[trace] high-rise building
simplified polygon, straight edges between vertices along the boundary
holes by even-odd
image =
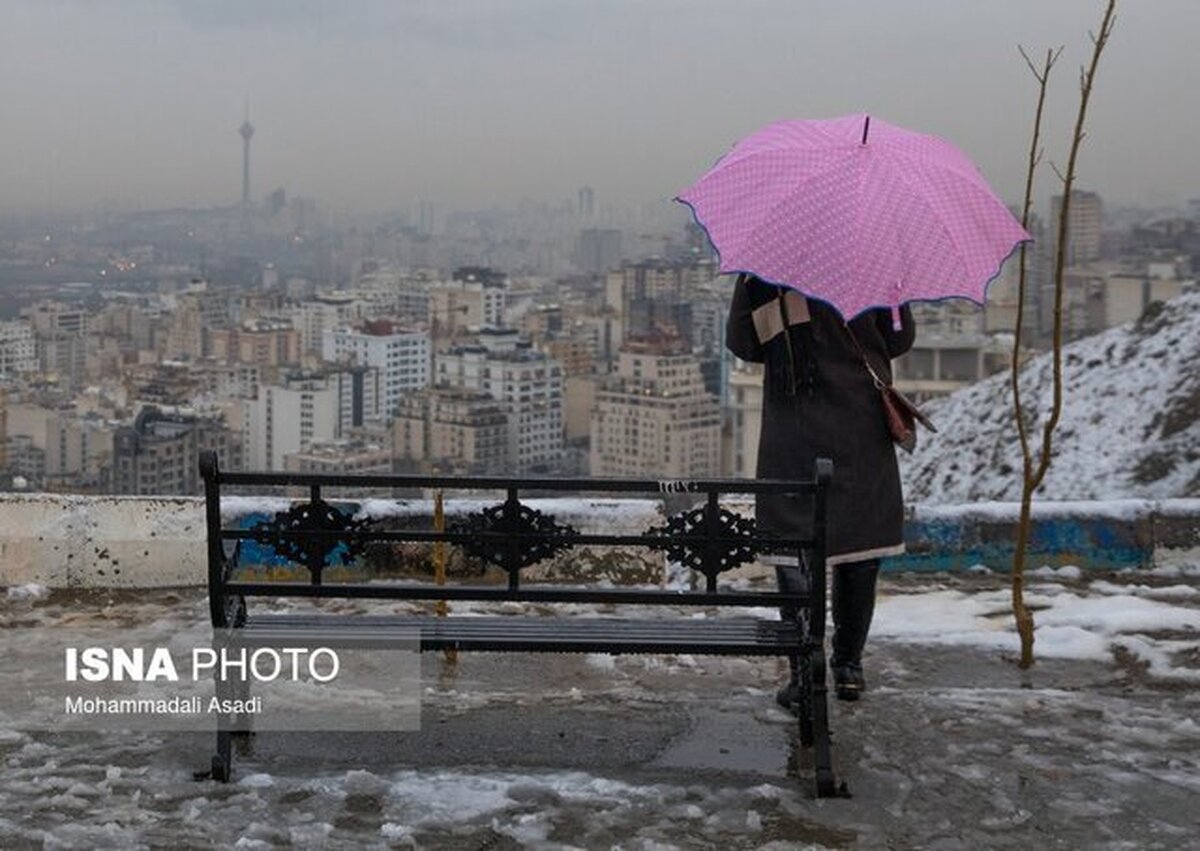
[[[405,329],[387,320],[366,321],[355,328],[337,328],[324,331],[322,357],[326,362],[358,365],[378,370],[382,386],[381,402],[385,418],[390,417],[404,395],[428,386],[430,379],[431,357],[431,342],[428,332]]]
[[[761,429],[763,401],[763,369],[761,364],[742,364],[740,368],[730,372],[728,382],[728,393],[730,416],[732,428],[731,455],[726,471],[731,475],[740,478],[755,478],[757,470],[757,456]]]
[[[429,201],[423,200],[418,202],[417,219],[417,226],[419,234],[426,236],[432,235],[435,229],[435,208],[433,203]]]
[[[363,427],[378,423],[383,419],[382,386],[379,370],[369,367],[348,365],[330,367],[321,372],[294,371],[281,376],[278,381],[258,385],[254,397],[242,400],[242,418],[246,463],[250,469],[283,470],[286,455],[307,452],[315,441],[344,440]]]
[[[230,319],[229,306],[225,293],[210,288],[207,281],[197,280],[190,283],[185,291],[173,296],[171,307],[164,319],[165,333],[155,335],[155,341],[165,359],[195,360],[210,354],[209,333],[211,329],[228,326]]]
[[[619,229],[605,228],[587,228],[580,231],[576,252],[577,265],[583,271],[595,274],[601,274],[618,267],[623,259],[622,246],[622,233]]]
[[[354,430],[368,426],[381,425],[392,415],[384,406],[384,381],[381,371],[376,367],[353,365],[342,365],[335,367],[326,367],[325,376],[337,387],[339,412],[339,438],[345,438]]]
[[[196,461],[199,452],[209,450],[216,452],[222,468],[236,470],[241,468],[241,441],[219,420],[165,413],[152,405],[141,410],[131,425],[118,428],[113,436],[113,474],[112,489],[114,493],[139,495],[160,494],[186,495],[200,493],[200,483]]]
[[[561,366],[510,329],[483,329],[474,344],[456,346],[438,356],[435,379],[438,386],[454,387],[485,393],[504,404],[509,418],[509,460],[517,474],[553,472],[560,463],[563,446],[563,383]]]
[[[325,375],[298,372],[284,375],[278,383],[260,385],[256,399],[247,400],[244,421],[244,442],[247,468],[259,470],[284,470],[286,455],[309,450],[314,441],[335,439],[340,436],[342,390],[338,382]]]
[[[594,216],[594,210],[595,194],[593,188],[589,186],[584,186],[579,188],[578,193],[578,212],[580,219],[589,220]]]
[[[21,310],[21,318],[29,323],[33,330],[37,365],[40,371],[57,381],[58,385],[66,390],[79,389],[84,382],[86,373],[87,338],[90,328],[90,313],[76,305],[53,300],[41,300]]]
[[[323,348],[325,330],[352,325],[366,316],[366,305],[354,295],[335,293],[319,294],[301,302],[293,314],[293,322],[300,333],[300,342],[302,353],[306,354],[321,355]]]
[[[403,400],[393,424],[393,450],[397,463],[415,470],[448,474],[489,475],[503,474],[509,470],[509,415],[505,404],[487,393],[442,387],[427,389],[410,395]]]
[[[9,377],[36,370],[38,363],[35,336],[31,325],[25,321],[0,321],[0,378]]]
[[[616,372],[597,389],[592,421],[590,472],[596,476],[648,476],[678,478],[694,478],[720,475],[721,416],[718,398],[705,390],[699,364],[678,338],[660,337],[628,341],[619,354]]]
[[[673,334],[692,340],[692,307],[697,294],[710,286],[716,277],[716,267],[710,262],[667,262],[656,258],[634,263],[627,263],[607,273],[605,283],[605,304],[622,319],[622,339],[649,337],[659,333]]]
[[[1102,250],[1103,206],[1101,198],[1097,193],[1080,190],[1072,190],[1067,228],[1066,265],[1073,266],[1101,259]],[[1051,226],[1056,243],[1064,196],[1057,195],[1052,198],[1051,211]]]
[[[468,327],[487,327],[498,328],[503,326],[509,276],[485,266],[463,266],[454,270],[450,281],[438,284],[433,291],[435,298],[430,309],[462,313],[462,324]],[[448,293],[450,301],[442,301]]]

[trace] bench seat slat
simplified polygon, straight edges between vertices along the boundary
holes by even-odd
[[[398,615],[393,616],[253,614],[236,633],[244,642],[263,643],[293,635],[321,634],[332,644],[366,644],[385,641],[390,636],[400,639],[419,637],[421,651],[451,649],[489,651],[648,653],[689,653],[775,656],[799,649],[799,633],[794,624],[749,618],[680,619],[556,618],[531,616],[461,616],[448,618]]]

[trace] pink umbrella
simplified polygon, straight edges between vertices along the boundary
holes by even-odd
[[[826,120],[780,121],[745,138],[677,199],[689,206],[718,252],[721,273],[747,272],[771,283],[788,285],[835,306],[847,320],[873,307],[896,307],[908,301],[964,297],[983,304],[988,283],[998,275],[1001,265],[1019,244],[1031,239],[964,154],[943,139],[913,132],[861,114]]]

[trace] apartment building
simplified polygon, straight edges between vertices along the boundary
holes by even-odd
[[[509,458],[514,472],[520,474],[552,472],[560,464],[563,447],[563,378],[561,365],[544,353],[536,350],[513,329],[484,329],[478,335],[476,343],[456,346],[437,356],[436,385],[485,393],[505,405],[509,418]]]
[[[487,393],[456,388],[441,387],[427,389],[410,395],[403,400],[393,424],[393,450],[397,464],[417,471],[462,474],[503,474],[509,472],[509,415],[507,406]]]
[[[306,451],[317,441],[334,439],[340,436],[342,391],[339,383],[325,375],[300,372],[284,375],[279,382],[259,386],[257,398],[245,401],[244,440],[247,468],[257,470],[284,470],[285,455]]]
[[[31,470],[20,470],[34,485],[52,490],[102,491],[108,489],[113,453],[114,426],[100,415],[80,413],[74,406],[49,407],[33,402],[10,402],[6,407],[5,430],[11,451],[17,451],[26,459],[37,457],[37,473],[33,475]]]
[[[763,400],[763,365],[739,362],[740,367],[730,372],[728,382],[728,394],[731,431],[731,450],[725,472],[734,477],[743,478],[754,478],[757,473],[757,458],[762,422]]]
[[[429,385],[431,365],[431,341],[428,332],[405,329],[387,320],[370,320],[352,328],[345,327],[324,331],[322,357],[328,363],[347,364],[377,369],[381,385],[380,403],[385,418],[390,418],[404,396]]]
[[[245,321],[238,327],[210,329],[209,334],[211,357],[222,363],[252,364],[264,367],[274,367],[299,364],[301,354],[300,335],[288,319],[260,318]]]
[[[1102,197],[1094,192],[1073,189],[1068,213],[1067,230],[1066,261],[1069,266],[1099,260],[1102,255],[1102,238],[1104,218]],[[1053,232],[1053,242],[1057,241],[1064,199],[1064,195],[1054,195],[1051,200],[1051,216],[1050,221]]]
[[[678,338],[659,338],[640,341],[631,339],[619,353],[616,372],[597,388],[591,430],[590,473],[597,476],[624,476],[690,478],[720,475],[721,415],[718,398],[705,390],[699,363]]]
[[[390,448],[384,445],[340,439],[329,441],[313,441],[307,450],[284,454],[284,471],[305,474],[387,474],[392,472],[392,454]]]
[[[620,343],[632,338],[643,339],[662,329],[692,340],[693,306],[700,293],[712,285],[716,277],[715,265],[708,261],[686,262],[671,262],[659,259],[651,259],[633,263],[625,263],[619,268],[608,272],[605,279],[605,306],[622,320]]]
[[[316,443],[345,439],[355,430],[381,422],[383,418],[381,383],[378,370],[368,367],[344,366],[315,371],[298,370],[281,374],[278,379],[257,385],[252,396],[241,400],[241,415],[246,464],[249,469],[283,470],[286,455],[307,452]]]
[[[488,328],[498,328],[504,325],[507,283],[505,277],[485,268],[470,267],[457,270],[450,281],[439,282],[430,288],[428,307],[429,317],[437,337],[454,337],[471,329]]]
[[[0,378],[10,377],[30,372],[36,371],[38,364],[36,350],[35,336],[31,324],[26,321],[0,321]]]
[[[353,295],[334,293],[332,294],[321,294],[300,303],[293,315],[293,322],[300,335],[301,353],[321,356],[324,344],[324,332],[328,329],[352,326],[366,315],[366,305]]]
[[[242,458],[240,437],[232,432],[218,419],[167,413],[148,405],[140,411],[132,424],[118,428],[113,436],[112,489],[114,493],[140,495],[163,494],[185,495],[200,493],[202,486],[198,471],[197,459],[201,451],[215,451],[222,469],[241,470]]]

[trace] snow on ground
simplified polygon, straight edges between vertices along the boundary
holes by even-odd
[[[1120,657],[1133,657],[1145,665],[1149,676],[1200,682],[1200,669],[1195,664],[1200,645],[1200,589],[1189,585],[1153,586],[1129,582],[1130,570],[1118,575],[1125,581],[1104,579],[1084,581],[1085,573],[1073,565],[1059,568],[1042,567],[1031,571],[1025,601],[1034,611],[1036,631],[1035,651],[1040,657],[1111,662]],[[1011,614],[1011,591],[1003,584],[988,590],[923,587],[920,593],[899,593],[880,596],[872,632],[874,639],[914,644],[966,646],[1017,653],[1020,645]],[[1174,659],[1190,660],[1190,664],[1175,664]]]
[[[1051,499],[1071,500],[1104,499],[1116,494],[1136,498],[1200,497],[1200,296],[1199,292],[1182,295],[1139,320],[1065,346],[1063,360],[1065,408],[1056,436],[1054,460],[1039,495]],[[1010,376],[1004,372],[929,405],[929,412],[940,430],[936,435],[923,432],[917,452],[901,459],[908,498],[916,502],[949,504],[988,500],[1019,501],[1020,449],[1013,421]],[[1040,441],[1040,427],[1051,407],[1052,358],[1047,354],[1033,359],[1022,371],[1022,397],[1038,426],[1033,438]]]
[[[813,801],[807,752],[795,747],[795,725],[771,699],[783,670],[779,661],[663,656],[465,654],[451,675],[428,653],[421,744],[262,732],[236,760],[234,783],[194,782],[190,773],[208,762],[210,734],[61,735],[0,729],[0,847],[95,848],[107,847],[362,848],[514,847],[735,848],[1015,847],[1180,848],[1193,841],[1200,758],[1200,571],[1167,576],[1147,571],[1102,574],[1058,569],[1029,578],[1028,599],[1037,611],[1039,663],[1029,672],[1019,671],[1003,575],[886,577],[867,661],[870,692],[859,705],[832,704],[835,765],[856,796],[848,801]],[[170,635],[206,619],[206,596],[197,591],[28,593],[0,597],[0,636],[9,641],[23,627],[129,618]],[[341,600],[338,610],[373,610],[382,603]],[[611,614],[597,607],[569,606],[570,616]]]

